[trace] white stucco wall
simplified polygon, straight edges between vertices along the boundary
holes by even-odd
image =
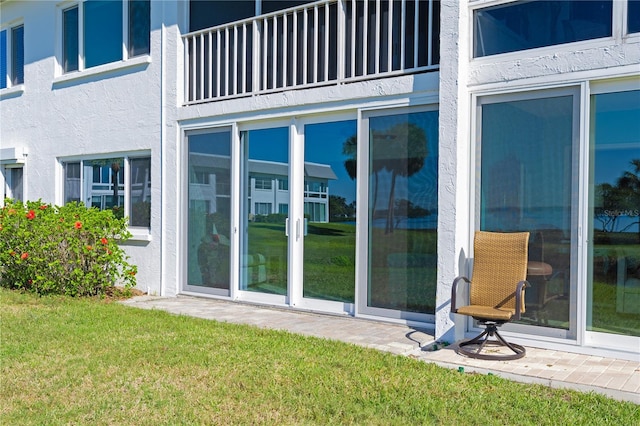
[[[138,264],[138,288],[160,294],[162,281],[162,238],[169,239],[175,232],[163,236],[163,216],[162,175],[163,145],[175,144],[176,134],[170,132],[174,125],[163,127],[161,121],[175,120],[176,98],[176,84],[163,85],[169,77],[176,82],[178,69],[176,50],[178,33],[175,25],[179,16],[177,4],[153,1],[151,11],[151,52],[149,56],[119,63],[110,64],[76,73],[61,75],[56,57],[61,41],[59,9],[56,2],[43,1],[31,2],[8,2],[1,4],[1,23],[22,22],[24,26],[24,92],[7,94],[6,89],[0,102],[0,144],[2,148],[15,147],[26,147],[29,153],[24,170],[24,198],[31,200],[38,199],[57,204],[63,204],[63,171],[59,160],[71,157],[114,155],[144,152],[151,154],[151,195],[152,203],[150,232],[135,229],[135,234],[142,237],[125,244],[133,263]],[[162,51],[170,50],[169,60],[163,62]],[[169,106],[163,111],[162,105]]]

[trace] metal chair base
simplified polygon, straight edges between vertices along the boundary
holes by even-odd
[[[526,350],[523,346],[508,342],[498,333],[497,328],[501,323],[488,322],[484,331],[479,335],[472,339],[461,341],[458,345],[457,353],[473,358],[488,360],[512,360],[519,359],[525,356]],[[514,353],[512,354],[493,354],[483,353],[482,350],[488,346],[493,346],[506,347]],[[488,340],[493,336],[497,340]]]

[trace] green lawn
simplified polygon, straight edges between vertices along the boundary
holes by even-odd
[[[57,297],[40,298],[1,289],[0,402],[0,425],[81,424],[93,425],[224,424],[362,424],[367,425],[448,424],[533,424],[600,424],[627,425],[640,423],[639,405],[611,400],[602,396],[510,382],[494,376],[463,374],[412,359],[345,344],[245,326],[226,324],[170,314],[160,311],[146,311],[97,300],[82,300]]]

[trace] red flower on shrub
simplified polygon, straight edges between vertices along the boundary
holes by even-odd
[[[87,244],[86,249],[90,251],[91,249],[92,251],[92,246],[90,245],[88,245]]]
[[[82,227],[82,222],[78,221],[76,221],[74,225],[75,229],[81,229]]]
[[[8,215],[12,215],[16,213],[16,210],[12,208],[11,207],[8,211]]]
[[[29,253],[25,252],[21,254],[20,258],[23,260],[27,259],[29,255],[27,254]]]
[[[38,208],[41,210],[45,210],[48,206],[46,205],[42,205]]]
[[[26,214],[26,218],[30,220],[32,220],[34,219],[36,215],[34,210],[28,210],[30,211]]]
[[[12,250],[13,251],[11,251],[8,253],[12,256],[15,256],[16,254],[16,252]]]
[[[107,239],[103,237],[102,239],[101,237],[101,242],[103,245],[107,245],[108,244],[108,240]]]

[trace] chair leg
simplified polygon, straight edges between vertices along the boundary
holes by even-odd
[[[480,334],[472,339],[460,342],[458,346],[458,352],[472,358],[491,360],[512,360],[521,358],[525,356],[526,350],[523,346],[516,344],[507,342],[497,331],[498,324],[493,323],[486,323],[486,329]],[[503,346],[509,348],[514,354],[488,354],[482,352],[485,346]],[[493,336],[497,340],[488,340]],[[471,346],[480,345],[476,348]]]

